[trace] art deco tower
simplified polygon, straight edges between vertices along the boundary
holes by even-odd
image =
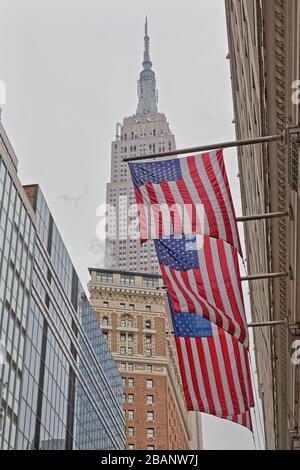
[[[124,118],[122,124],[117,123],[116,139],[112,142],[111,153],[111,179],[107,186],[106,201],[111,210],[108,220],[108,230],[105,251],[105,268],[137,272],[158,273],[158,265],[153,244],[149,243],[141,244],[130,227],[135,225],[135,208],[128,209],[135,201],[131,179],[127,163],[123,163],[123,159],[132,156],[139,156],[176,149],[175,139],[164,114],[157,111],[158,94],[156,88],[156,79],[150,58],[149,47],[148,25],[146,20],[145,25],[143,69],[138,80],[138,104],[136,113],[132,116]]]

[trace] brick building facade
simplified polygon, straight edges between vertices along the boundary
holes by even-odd
[[[159,275],[140,274],[102,269],[90,269],[91,279],[89,284],[90,300],[102,330],[106,338],[123,378],[124,392],[124,410],[126,421],[126,448],[130,450],[137,449],[155,450],[201,448],[202,442],[199,423],[200,414],[187,412],[183,396],[174,341],[165,293],[162,287],[162,279]]]

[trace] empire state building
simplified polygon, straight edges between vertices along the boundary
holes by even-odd
[[[107,185],[106,201],[109,212],[107,220],[107,232],[105,248],[105,262],[106,268],[111,269],[158,274],[159,268],[153,243],[149,242],[141,244],[134,229],[136,222],[135,198],[128,165],[123,159],[138,156],[142,159],[143,155],[167,151],[176,149],[175,139],[164,114],[157,112],[158,94],[156,87],[156,79],[150,58],[149,45],[148,26],[146,17],[145,27],[143,69],[140,74],[138,82],[138,102],[136,114],[124,118],[122,124],[117,123],[116,132],[116,137],[111,146],[111,176],[110,181]]]

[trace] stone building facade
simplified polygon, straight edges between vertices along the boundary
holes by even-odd
[[[291,361],[293,342],[299,338],[300,304],[298,280],[299,276],[299,194],[298,177],[299,141],[295,135],[287,146],[279,141],[266,145],[253,145],[238,148],[238,155],[243,211],[244,215],[271,212],[291,212],[293,216],[245,223],[245,231],[247,266],[249,274],[264,273],[288,273],[271,281],[266,280],[254,281],[249,286],[253,321],[287,320],[289,326],[255,328],[254,336],[260,395],[263,405],[267,448],[295,449],[300,447],[299,421],[300,381],[298,366]],[[286,127],[300,126],[300,100],[295,88],[300,77],[300,3],[296,0],[258,0],[226,0],[226,9],[232,84],[236,133],[238,139],[280,134]]]

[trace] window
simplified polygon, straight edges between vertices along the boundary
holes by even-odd
[[[148,445],[147,448],[147,450],[155,450],[155,446],[151,445]]]
[[[125,327],[126,326],[126,322],[125,319],[121,319],[120,324],[121,327]]]
[[[146,305],[146,307],[145,307],[147,311],[151,311],[151,306],[150,305]]]
[[[128,320],[127,323],[127,327],[129,328],[133,328],[133,321],[132,320]]]
[[[108,325],[108,316],[107,318],[106,316],[102,318],[102,325]]]
[[[152,350],[148,348],[145,350],[145,354],[147,357],[151,357],[152,355]]]
[[[126,371],[126,363],[121,363],[120,365],[120,369],[124,371],[125,369]]]
[[[145,324],[145,328],[147,329],[151,329],[151,321],[150,320],[146,320]]]
[[[126,385],[126,379],[123,377],[122,376],[123,387],[127,386]]]
[[[128,347],[127,350],[128,355],[133,355],[133,348],[132,347]]]
[[[144,287],[148,287],[153,288],[158,286],[158,280],[157,278],[147,277],[145,275],[142,279],[142,284]]]
[[[124,285],[134,285],[135,283],[135,279],[133,275],[121,275],[120,278],[120,283]]]
[[[124,309],[125,307],[125,303],[120,303],[120,308]]]
[[[106,331],[104,331],[102,332],[104,337],[107,342],[108,340],[108,332]]]
[[[122,355],[126,355],[126,348],[125,347],[121,347],[120,350],[120,354]]]
[[[154,396],[152,395],[147,395],[147,405],[153,405],[154,403]],[[129,400],[129,395],[128,398]]]
[[[126,395],[124,392],[123,397],[123,403],[127,402],[126,401]]]
[[[147,388],[153,388],[153,380],[151,379],[147,379],[146,384]]]
[[[126,341],[126,335],[123,333],[121,333],[120,336],[120,341]]]
[[[109,302],[107,301],[103,301],[103,306],[106,308],[110,307],[109,306]]]
[[[133,420],[134,418],[134,411],[132,410],[128,410],[128,418],[129,420]]]
[[[99,282],[112,283],[113,279],[113,277],[112,273],[101,272],[96,274],[96,280]]]
[[[153,421],[154,419],[154,412],[152,411],[147,411],[147,421]]]
[[[128,450],[134,450],[134,445],[132,444],[128,444]]]
[[[151,373],[153,369],[152,366],[153,365],[147,365],[146,368],[147,372],[150,372]]]
[[[128,403],[133,403],[134,401],[134,395],[132,394],[128,394]]]
[[[150,335],[146,335],[145,340],[147,344],[151,344],[152,342],[152,336]]]
[[[128,378],[128,387],[134,387],[134,379],[132,378]]]
[[[148,428],[147,431],[147,438],[154,438],[154,429],[152,428]]]
[[[127,370],[129,371],[133,371],[134,368],[132,363],[128,363],[127,366]]]
[[[132,310],[134,310],[134,304],[129,304],[129,307],[128,308]]]
[[[127,341],[129,342],[133,342],[133,335],[132,334],[128,334],[127,337]]]
[[[133,437],[134,435],[134,427],[128,427],[128,437]]]

